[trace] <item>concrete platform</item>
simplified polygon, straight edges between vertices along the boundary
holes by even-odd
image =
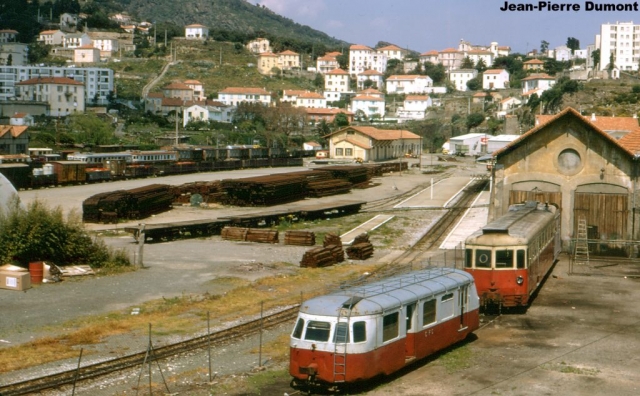
[[[353,229],[340,236],[343,246],[351,245],[355,238],[362,233],[369,232],[381,226],[392,219],[395,216],[391,215],[377,215]]]
[[[487,224],[490,194],[488,189],[479,193],[474,201],[471,208],[467,209],[461,220],[458,223],[445,239],[445,241],[440,245],[439,249],[453,249],[457,247],[462,247],[467,237],[480,228]]]
[[[472,182],[471,176],[460,176],[458,177],[451,177],[437,182],[431,186],[424,189],[396,205],[395,208],[445,208],[468,184]]]

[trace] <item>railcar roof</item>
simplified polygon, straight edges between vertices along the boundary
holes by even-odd
[[[526,203],[525,204],[512,205],[507,213],[492,221],[474,233],[468,238],[467,243],[471,243],[479,238],[483,235],[507,234],[511,237],[521,239],[521,242],[525,242],[547,224],[549,217],[554,216],[554,208],[543,205]]]
[[[377,282],[342,290],[326,295],[314,298],[304,302],[300,308],[300,312],[313,315],[330,316],[336,317],[342,308],[353,307],[350,317],[377,314],[393,309],[405,303],[427,298],[453,290],[462,285],[473,282],[473,277],[464,271],[448,268],[431,268],[391,277]]]

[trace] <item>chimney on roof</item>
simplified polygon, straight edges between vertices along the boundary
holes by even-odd
[[[591,117],[591,121],[596,121],[596,117],[595,113],[592,113]]]

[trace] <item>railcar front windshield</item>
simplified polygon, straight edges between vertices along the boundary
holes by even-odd
[[[497,248],[483,247],[468,247],[465,251],[465,268],[486,269],[526,269],[526,253],[524,248],[511,248],[507,249],[502,247]]]

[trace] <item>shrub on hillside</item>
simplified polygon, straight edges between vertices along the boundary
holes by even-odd
[[[60,207],[51,209],[37,200],[25,207],[21,205],[17,198],[10,202],[7,209],[0,212],[0,263],[12,262],[27,267],[29,262],[38,261],[49,261],[61,266],[72,264],[87,264],[95,268],[102,267],[125,266],[130,265],[128,257],[122,252],[111,251],[101,240],[91,238],[83,228],[80,216],[74,213],[65,218]]]

